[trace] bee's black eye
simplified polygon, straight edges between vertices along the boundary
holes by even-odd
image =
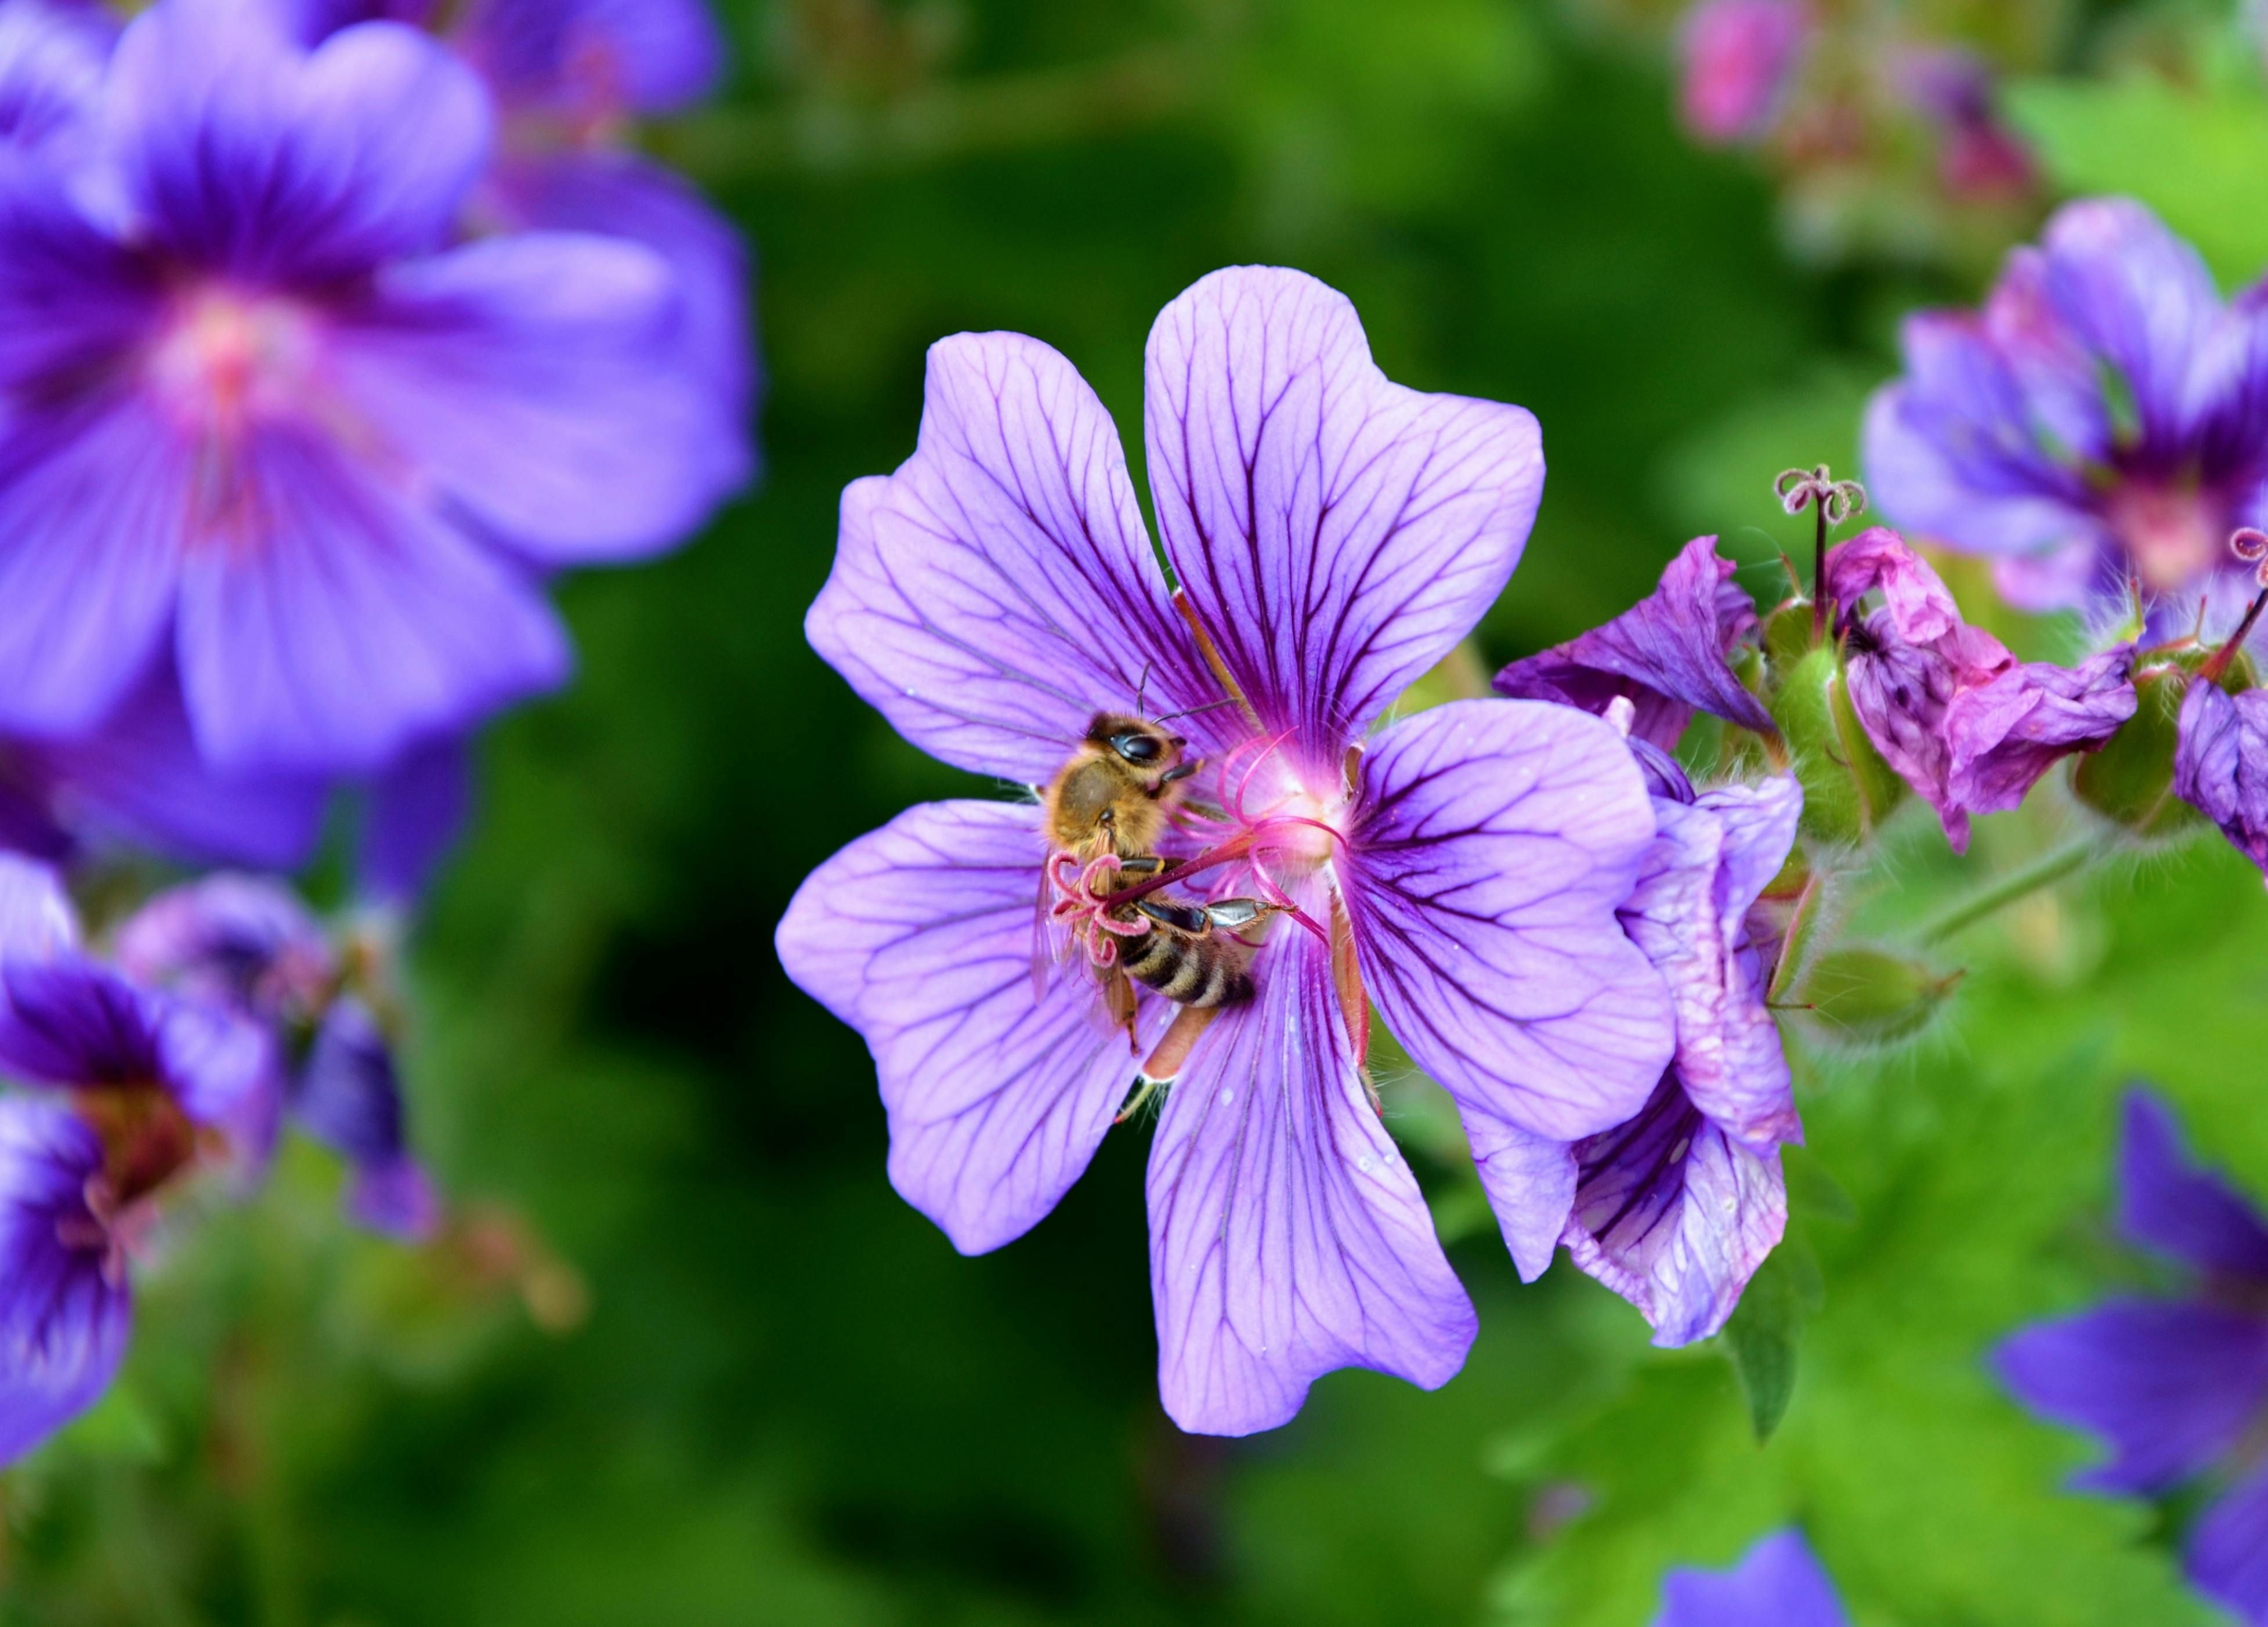
[[[1112,736],[1110,741],[1112,747],[1128,762],[1145,765],[1153,762],[1160,756],[1162,748],[1155,738],[1129,730]]]

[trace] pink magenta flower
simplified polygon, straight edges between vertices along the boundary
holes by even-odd
[[[1655,831],[1643,779],[1612,726],[1567,707],[1496,699],[1448,703],[1369,733],[1407,687],[1456,645],[1506,585],[1530,529],[1544,475],[1535,421],[1521,408],[1400,388],[1376,369],[1351,304],[1300,273],[1244,267],[1204,278],[1160,313],[1148,344],[1145,433],[1153,496],[1178,594],[1159,570],[1109,416],[1063,356],[1020,335],[960,335],[932,348],[918,449],[895,474],[848,488],[836,568],[806,622],[814,646],[913,744],[962,769],[1037,786],[1066,764],[1101,712],[1172,718],[1192,763],[1157,848],[1174,867],[1143,882],[1057,868],[1034,805],[961,800],[917,806],[827,861],[800,888],[777,932],[790,975],[867,1039],[890,1120],[892,1182],[967,1254],[998,1248],[1042,1219],[1088,1162],[1138,1079],[1170,1079],[1149,1161],[1152,1279],[1165,1406],[1185,1429],[1242,1434],[1290,1419],[1317,1375],[1356,1365],[1437,1387],[1459,1369],[1476,1326],[1412,1175],[1381,1123],[1363,1065],[1371,1000],[1413,1059],[1455,1097],[1506,1236],[1557,1235],[1574,1200],[1563,1146],[1631,1118],[1660,1081],[1674,1042],[1667,990],[1616,922]],[[1270,907],[1245,962],[1249,994],[1210,1013],[1191,1014],[1138,986],[1130,1035],[1097,1019],[1096,965],[1126,945],[1090,906],[1143,892],[1192,906],[1237,896]],[[1079,936],[1068,965],[1035,959],[1036,902],[1064,905]]]

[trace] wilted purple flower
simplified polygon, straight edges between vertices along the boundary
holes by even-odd
[[[431,40],[394,23],[362,24],[304,52],[232,0],[165,0],[127,26],[100,88],[99,158],[86,166],[18,164],[0,173],[0,726],[60,736],[95,727],[170,650],[202,755],[224,769],[364,772],[561,678],[569,651],[536,579],[558,566],[647,554],[680,541],[723,493],[718,445],[736,437],[707,385],[674,364],[680,290],[666,261],[620,239],[537,232],[449,247],[490,150],[490,104],[475,77]]]
[[[256,1166],[272,1143],[275,1101],[269,1086],[266,1049],[257,1031],[223,1012],[142,988],[78,950],[75,917],[50,871],[21,859],[0,854],[0,1072],[32,1089],[0,1097],[0,1461],[13,1461],[94,1402],[108,1385],[123,1351],[131,1312],[128,1263],[161,1196],[195,1168],[223,1156]]]
[[[438,1198],[407,1148],[402,1096],[391,1043],[359,984],[370,980],[335,946],[320,924],[290,889],[265,879],[223,873],[168,890],[148,902],[119,931],[116,953],[122,968],[136,979],[239,1013],[269,1034],[275,1089],[293,1123],[350,1160],[355,1174],[345,1201],[353,1218],[372,1229],[412,1240],[430,1234],[438,1218]]]
[[[1149,1077],[1174,1079],[1152,1152],[1148,1188],[1163,1399],[1184,1428],[1237,1434],[1285,1422],[1318,1374],[1360,1365],[1438,1386],[1460,1366],[1475,1325],[1414,1182],[1365,1092],[1366,987],[1413,1058],[1455,1095],[1508,1235],[1562,1225],[1573,1188],[1534,1189],[1521,1160],[1529,1137],[1576,1140],[1630,1117],[1657,1083],[1673,1042],[1667,994],[1614,920],[1654,829],[1639,777],[1613,730],[1565,708],[1498,701],[1455,702],[1364,734],[1472,626],[1509,578],[1532,522],[1543,473],[1534,418],[1517,408],[1400,388],[1376,369],[1351,305],[1294,271],[1237,268],[1206,277],[1162,312],[1149,340],[1145,425],[1152,489],[1179,597],[1158,571],[1112,423],[1061,355],[1020,335],[960,335],[932,347],[919,447],[895,475],[849,488],[836,570],[806,624],[814,646],[912,742],[964,769],[1036,785],[1064,766],[1099,714],[1155,706],[1201,761],[1162,847],[1179,865],[1156,883],[1193,898],[1241,891],[1291,909],[1250,959],[1251,998],[1220,1009],[1185,1055],[1152,1056]],[[1124,1038],[1098,1032],[1084,972],[1034,976],[1035,908],[1049,850],[1033,806],[961,801],[918,806],[831,858],[799,890],[777,933],[790,975],[867,1038],[891,1120],[893,1183],[970,1254],[1001,1246],[1041,1219],[1091,1158],[1135,1074]],[[1206,1020],[1143,997],[1132,1020],[1138,1045]]]
[[[2051,663],[2021,663],[1991,635],[1962,621],[1955,603],[1933,571],[1892,531],[1876,526],[1831,549],[1826,559],[1826,590],[1848,652],[1848,686],[1852,709],[1884,759],[1937,811],[1953,850],[1966,851],[1970,815],[2013,808],[2057,760],[2101,747],[2136,710],[2132,645],[2119,645],[2068,669]],[[1879,590],[1881,607],[1862,612],[1861,602]]]
[[[1631,736],[1666,751],[1674,749],[1697,709],[1762,733],[1775,728],[1759,700],[1743,687],[1727,662],[1730,652],[1756,630],[1757,620],[1750,596],[1732,580],[1736,566],[1716,555],[1714,536],[1693,538],[1667,567],[1654,593],[1611,621],[1550,650],[1511,663],[1496,676],[1495,688],[1508,696],[1558,702],[1602,716],[1617,696],[1631,701],[1634,709]]]
[[[2189,683],[2178,718],[2174,786],[2176,793],[2214,821],[2229,841],[2257,866],[2268,872],[2268,691],[2250,689],[2231,696],[2208,678]]]
[[[2019,1401],[2039,1415],[2095,1434],[2111,1449],[2110,1461],[2080,1475],[2076,1485],[2112,1493],[2159,1495],[2206,1476],[2216,1493],[2187,1535],[2184,1568],[2194,1584],[2250,1623],[2268,1623],[2268,1460],[2262,1455],[2268,1424],[2268,1226],[2257,1208],[2220,1178],[2189,1162],[2169,1108],[2150,1093],[2137,1088],[2126,1097],[2120,1167],[2120,1229],[2129,1240],[2194,1272],[2198,1288],[2183,1300],[2117,1299],[2090,1312],[2026,1329],[2000,1345],[1995,1365]]]
[[[681,288],[673,364],[710,379],[726,423],[744,427],[755,396],[755,354],[748,305],[750,267],[740,234],[682,179],[636,152],[630,139],[634,120],[676,112],[708,95],[725,68],[724,42],[703,0],[477,0],[449,7],[427,0],[270,0],[298,13],[302,36],[313,40],[352,22],[383,17],[432,26],[478,71],[490,91],[500,121],[495,158],[468,199],[470,218],[484,230],[553,229],[623,236],[651,247],[672,263]],[[717,440],[717,481],[726,490],[747,479],[754,455],[744,434]]]
[[[1701,0],[1685,15],[1680,38],[1680,106],[1685,125],[1697,138],[1712,145],[1756,141],[1769,132],[1780,109],[1789,83],[1800,62],[1811,23],[1803,0]]]
[[[1631,1121],[1561,1150],[1563,1178],[1574,1183],[1573,1210],[1560,1237],[1577,1266],[1630,1300],[1654,1328],[1656,1345],[1677,1347],[1715,1334],[1731,1314],[1748,1283],[1783,1236],[1787,1210],[1778,1147],[1803,1137],[1779,1033],[1764,1000],[1769,971],[1749,924],[1750,912],[1792,850],[1801,811],[1802,791],[1792,776],[1711,791],[1686,801],[1655,796],[1657,835],[1620,917],[1629,935],[1667,981],[1675,1009],[1676,1052],[1644,1109]],[[1548,1262],[1553,1238],[1520,1263],[1531,1277]]]
[[[1736,1568],[1721,1573],[1686,1568],[1671,1571],[1664,1580],[1664,1604],[1653,1627],[1848,1627],[1848,1620],[1831,1583],[1800,1533],[1791,1528],[1756,1542]]]
[[[1876,394],[1867,412],[1864,443],[1868,482],[1880,505],[1906,529],[1993,560],[2002,590],[2028,607],[2122,607],[2134,580],[2151,600],[2153,634],[2188,632],[2204,600],[2216,629],[2232,625],[2252,593],[2249,571],[2223,548],[2234,527],[2255,522],[2268,457],[2268,354],[2258,289],[2225,306],[2202,260],[2138,202],[2111,198],[2068,204],[2051,220],[2039,247],[2017,249],[1980,312],[1929,312],[1908,319],[1903,335],[1907,373]]]

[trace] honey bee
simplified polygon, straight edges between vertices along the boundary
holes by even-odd
[[[1166,823],[1173,788],[1197,770],[1197,762],[1184,755],[1187,740],[1145,720],[1120,714],[1097,713],[1091,721],[1078,751],[1042,791],[1043,827],[1053,847],[1086,859],[1109,851],[1123,861],[1149,859],[1155,869],[1154,851]]]
[[[1042,791],[1042,827],[1052,850],[1083,865],[1107,856],[1116,861],[1115,872],[1130,879],[1157,873],[1167,863],[1155,851],[1172,813],[1176,787],[1200,766],[1186,754],[1187,741],[1156,723],[1124,714],[1098,713],[1092,719],[1077,751]],[[1146,930],[1113,933],[1116,952],[1108,964],[1097,966],[1107,1020],[1134,1039],[1136,982],[1185,1008],[1207,1011],[1248,998],[1253,986],[1247,968],[1250,946],[1236,935],[1274,914],[1274,908],[1252,899],[1230,899],[1198,905],[1152,894],[1106,911],[1110,920]],[[1042,927],[1061,901],[1077,896],[1070,882],[1045,880],[1040,901]],[[1044,976],[1044,957],[1035,956],[1035,987]]]

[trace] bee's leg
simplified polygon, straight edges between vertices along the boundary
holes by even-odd
[[[1143,1098],[1156,1088],[1171,1084],[1185,1064],[1196,1042],[1218,1014],[1220,1008],[1217,1007],[1182,1007],[1142,1066],[1138,1083]],[[1122,1110],[1122,1119],[1138,1101]]]
[[[1167,861],[1160,857],[1152,855],[1121,859],[1119,865],[1120,872],[1129,874],[1152,874],[1164,868]]]

